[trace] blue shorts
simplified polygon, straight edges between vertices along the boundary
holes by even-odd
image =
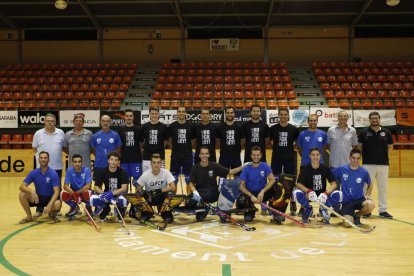
[[[361,198],[361,199],[354,200],[344,203],[342,203],[342,207],[339,212],[341,213],[339,214],[345,215],[354,216],[355,211],[361,210],[363,207],[363,202],[367,201],[366,200],[365,198]]]
[[[139,178],[142,174],[142,162],[138,162],[140,163],[121,163],[121,168],[123,168],[127,173],[128,177]]]
[[[29,206],[32,207],[46,207],[50,201],[52,197],[53,196],[44,196],[38,195],[39,200],[40,201],[36,204],[32,202],[29,203]],[[58,198],[57,200],[59,200]]]

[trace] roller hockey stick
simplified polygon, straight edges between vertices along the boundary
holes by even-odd
[[[163,226],[160,226],[156,224],[146,220],[140,219],[139,218],[139,222],[148,226],[155,229],[160,231],[164,231],[165,230],[167,226],[167,221],[166,223],[165,221]]]
[[[121,218],[122,224],[125,230],[127,231],[128,235],[131,235],[131,233],[127,226],[126,225],[126,224],[121,212],[119,210],[116,203],[117,202],[113,203],[114,206],[120,218]]]
[[[344,222],[345,223],[349,224],[351,227],[359,231],[359,232],[366,233],[372,232],[375,228],[377,226],[369,226],[369,228],[363,228],[358,226],[345,217],[341,215],[337,212],[331,207],[329,207],[324,204],[320,202],[318,202],[320,205],[321,206],[337,216],[337,217],[341,218]]]
[[[263,203],[260,203],[261,206],[271,211],[272,212],[284,217],[292,221],[296,224],[302,227],[307,227],[306,224],[301,221],[298,220],[276,209],[267,205],[262,202]]]
[[[89,220],[91,224],[95,229],[97,232],[101,232],[102,228],[103,227],[98,227],[96,223],[92,217],[89,212],[82,203],[78,203],[78,205],[80,205],[83,209]]]
[[[250,227],[238,221],[226,213],[222,211],[217,207],[214,206],[209,203],[205,202],[206,206],[210,209],[214,211],[219,215],[225,217],[234,224],[239,226],[245,230],[248,231],[254,231],[257,229],[254,227]]]

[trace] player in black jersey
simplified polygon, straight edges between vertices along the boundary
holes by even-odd
[[[247,122],[243,125],[244,134],[246,143],[244,159],[244,163],[245,162],[251,161],[251,157],[250,153],[252,148],[255,146],[259,146],[263,154],[262,155],[261,162],[266,162],[266,146],[269,142],[269,128],[267,124],[261,120],[261,107],[256,104],[251,106],[250,112],[251,116],[251,120]]]
[[[121,128],[118,132],[121,138],[122,143],[121,154],[121,167],[127,172],[129,181],[132,176],[132,183],[136,188],[138,179],[142,174],[142,166],[141,145],[142,147],[141,139],[141,128],[134,125],[134,114],[133,110],[127,109],[125,112],[125,127]]]
[[[215,149],[216,141],[216,126],[210,122],[210,110],[206,108],[201,108],[201,120],[200,124],[196,125],[196,153],[194,157],[194,165],[201,161],[199,156],[201,147],[208,147],[210,154],[209,161],[217,162],[216,155],[216,147]]]
[[[233,107],[226,107],[225,110],[226,121],[220,125],[217,129],[216,138],[216,142],[220,147],[220,154],[219,163],[223,166],[229,168],[236,168],[241,166],[241,161],[240,154],[242,147],[244,147],[245,142],[243,129],[238,123],[234,121],[235,113]]]
[[[149,111],[150,121],[146,123],[142,126],[143,152],[143,158],[142,167],[143,165],[142,173],[151,168],[150,163],[151,157],[153,153],[157,153],[161,156],[163,168],[165,165],[165,145],[167,138],[167,126],[159,121],[159,112],[158,108],[154,107],[150,107]]]
[[[171,146],[171,156],[170,171],[176,179],[177,183],[181,173],[188,177],[190,173],[191,168],[193,164],[193,153],[192,149],[195,142],[195,129],[194,125],[186,121],[186,111],[185,107],[179,107],[177,111],[177,121],[171,124],[168,129],[169,142]]]

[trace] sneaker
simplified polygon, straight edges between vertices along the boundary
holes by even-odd
[[[320,207],[319,210],[319,211],[323,218],[323,222],[326,224],[329,224],[330,218],[330,216],[328,212],[325,208]]]
[[[278,214],[274,214],[272,220],[271,218],[271,222],[279,225],[283,223],[282,222],[286,221],[285,220],[285,217],[282,216]]]
[[[78,213],[79,209],[79,207],[77,206],[74,207],[73,206],[67,214],[69,218],[70,217],[74,216]]]
[[[371,213],[367,213],[369,214],[364,214],[363,217],[365,218],[369,218],[371,215]]]
[[[387,212],[382,212],[378,214],[380,215],[379,216],[383,218],[393,219],[393,216]]]
[[[244,215],[244,220],[245,222],[249,222],[253,221],[254,217],[255,217],[255,213],[253,212],[246,212]]]
[[[98,216],[102,213],[103,209],[103,207],[101,206],[97,206],[96,205],[95,210],[93,214],[93,216]]]
[[[355,215],[354,216],[354,224],[358,226],[362,224],[361,223],[360,218],[362,217]]]
[[[304,209],[305,208],[301,207],[297,215],[298,216],[300,217],[304,215],[303,214]]]
[[[304,209],[302,217],[302,219],[304,223],[308,223],[309,222],[309,218],[313,213],[313,207],[311,206],[307,207],[309,208]]]
[[[290,203],[290,213],[293,217],[296,213],[297,209],[296,202],[292,201]]]

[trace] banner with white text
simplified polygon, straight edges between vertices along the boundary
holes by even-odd
[[[379,113],[381,118],[380,121],[380,125],[385,126],[395,126],[396,124],[395,111],[394,109],[390,110],[353,110],[354,127],[366,127],[370,125],[369,120],[369,114],[374,111],[378,112]]]
[[[310,107],[310,114],[314,114],[318,115],[318,127],[327,127],[336,126],[338,123],[338,112],[342,110],[343,109],[337,108],[336,108],[314,107]],[[352,114],[352,110],[343,110],[348,113],[349,117],[348,121],[348,125],[351,126],[353,125]]]
[[[75,114],[83,114],[84,116],[84,127],[99,127],[100,123],[99,124],[100,118],[100,111],[98,110],[62,110],[61,109],[59,118],[60,122],[60,127],[73,127],[73,119]]]

